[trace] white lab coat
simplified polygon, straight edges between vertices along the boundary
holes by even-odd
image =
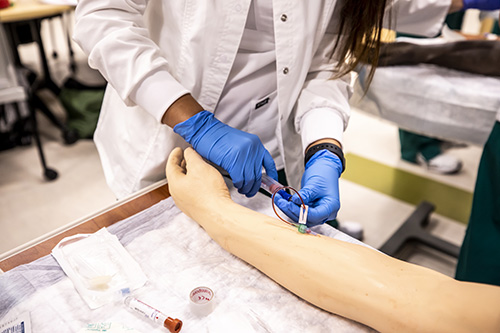
[[[209,1],[189,0],[166,1],[154,0],[80,0],[76,9],[75,40],[89,56],[89,65],[99,70],[109,83],[106,92],[97,129],[94,138],[108,183],[118,199],[165,177],[166,160],[170,151],[177,146],[185,147],[186,143],[167,126],[161,124],[161,118],[167,108],[178,98],[188,92],[207,110],[215,111],[240,42],[251,0],[213,0]],[[273,0],[277,70],[279,127],[267,129],[277,136],[289,183],[298,188],[303,170],[303,145],[323,137],[331,137],[341,141],[349,116],[350,78],[331,80],[336,62],[328,57],[335,42],[335,0],[293,1]],[[435,11],[423,26],[429,28],[429,20],[439,25],[445,16]],[[411,9],[415,0],[401,0],[403,10]],[[322,130],[316,130],[314,125],[319,120],[323,123]],[[435,2],[435,0],[418,0],[418,2]]]

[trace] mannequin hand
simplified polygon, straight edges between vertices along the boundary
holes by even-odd
[[[275,164],[269,152],[265,149],[260,140],[256,135],[247,133],[233,128],[221,122],[215,118],[213,114],[207,111],[201,111],[187,120],[178,124],[174,128],[174,132],[180,135],[202,156],[208,160],[223,168],[229,173],[234,185],[240,193],[250,197],[254,196],[257,192],[261,184],[262,166],[264,166],[267,174],[272,178],[277,179],[277,173]]]
[[[469,9],[490,10],[495,10],[500,9],[500,0],[463,0],[463,8],[464,10]]]
[[[339,158],[334,154],[327,150],[322,150],[318,152],[307,162],[305,171],[302,178],[302,188],[299,192],[305,204],[309,206],[307,224],[309,227],[321,224],[327,221],[335,219],[340,208],[338,180],[342,171],[342,164]],[[297,194],[294,194],[289,202],[278,195],[275,196],[275,204],[288,216],[298,222],[301,202]]]
[[[166,173],[169,191],[178,207],[191,217],[197,214],[203,215],[206,211],[210,211],[214,207],[220,207],[222,200],[232,201],[227,187],[221,175],[218,171],[203,160],[192,148],[187,148],[184,152],[184,156],[181,148],[175,148],[170,154],[166,166]]]

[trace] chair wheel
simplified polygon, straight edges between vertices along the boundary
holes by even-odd
[[[50,181],[55,180],[58,176],[57,170],[56,172],[55,170],[48,168],[47,167],[44,173],[44,176],[46,180]]]
[[[64,143],[69,145],[75,143],[79,138],[79,133],[72,129],[68,129],[63,132],[63,135]]]

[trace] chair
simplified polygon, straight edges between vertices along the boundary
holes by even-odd
[[[58,177],[58,173],[53,169],[48,167],[45,158],[37,126],[36,112],[33,106],[36,104],[34,93],[27,80],[23,75],[21,70],[15,66],[10,53],[11,48],[8,43],[3,24],[0,24],[0,105],[1,111],[4,111],[6,105],[11,105],[17,117],[21,115],[20,108],[21,104],[27,103],[32,129],[43,170],[43,173],[46,180],[54,180]]]
[[[41,98],[37,95],[37,91],[44,89],[48,89],[55,96],[59,95],[60,89],[52,78],[47,59],[43,41],[40,33],[41,25],[43,20],[51,20],[58,17],[61,18],[66,37],[68,43],[68,47],[71,70],[74,71],[76,66],[67,29],[67,24],[64,22],[63,13],[60,13],[52,15],[17,21],[10,21],[4,23],[8,45],[10,45],[15,66],[24,68],[26,70],[30,70],[22,64],[17,48],[20,45],[30,43],[36,43],[38,48],[42,70],[42,74],[41,78],[36,80],[31,86],[32,90],[31,98],[33,107],[41,111],[60,131],[65,144],[74,144],[79,138],[78,133],[69,127],[59,119],[53,113]]]

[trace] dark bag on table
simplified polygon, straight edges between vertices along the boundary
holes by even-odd
[[[430,64],[466,72],[490,76],[500,76],[500,41],[482,40],[466,40],[439,44],[423,45],[404,42],[384,43],[381,48],[379,62],[379,66],[415,65],[423,63]]]

